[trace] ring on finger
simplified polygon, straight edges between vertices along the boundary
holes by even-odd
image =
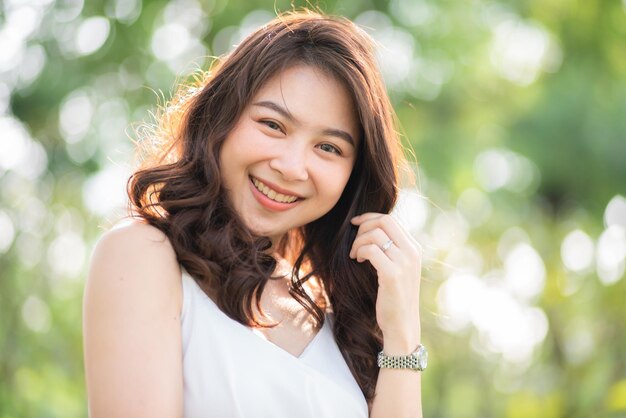
[[[392,241],[394,240],[389,239],[388,241],[381,246],[381,250],[384,252],[388,250],[394,242]]]

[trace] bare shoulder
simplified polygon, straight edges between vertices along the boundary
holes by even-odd
[[[136,221],[120,224],[108,231],[98,240],[93,252],[85,290],[85,297],[104,297],[108,295],[112,298],[134,298],[134,302],[137,306],[154,304],[162,307],[165,302],[169,309],[179,312],[182,304],[181,271],[173,248],[167,236],[154,226]]]
[[[125,416],[142,417],[179,416],[182,409],[181,331],[180,318],[182,295],[181,273],[174,250],[166,235],[155,227],[135,221],[118,226],[106,232],[99,240],[93,252],[83,299],[83,330],[86,376],[90,410],[90,416]]]
[[[136,221],[131,221],[116,226],[102,235],[95,246],[92,256],[90,275],[101,270],[119,274],[126,272],[145,277],[149,276],[149,273],[157,273],[162,277],[169,275],[180,276],[180,271],[175,252],[167,236],[159,229],[149,224]]]
[[[171,257],[175,255],[174,251],[168,238],[161,230],[149,224],[142,222],[133,220],[117,224],[112,228],[101,236],[96,247],[96,251],[118,250],[113,253],[119,252],[123,253],[127,250],[133,250],[140,249],[149,251],[148,256],[153,252],[162,253],[158,255],[167,255]]]

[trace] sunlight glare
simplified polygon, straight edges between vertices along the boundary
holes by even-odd
[[[252,33],[258,28],[270,22],[274,18],[274,14],[266,10],[257,9],[247,14],[242,20],[239,26],[236,34],[237,38],[232,40],[233,45],[238,44],[246,37]]]
[[[127,139],[126,130],[129,125],[129,107],[127,102],[123,98],[115,97],[99,104],[95,113],[93,126],[94,124],[101,142],[99,145],[105,155],[109,158],[113,157],[116,153],[123,155],[132,155],[131,142]]]
[[[197,68],[197,64],[194,64],[194,60],[203,59],[207,54],[207,50],[196,35],[190,32],[189,27],[184,24],[177,21],[173,21],[165,24],[157,28],[152,37],[151,48],[153,55],[160,61],[166,63],[169,69],[175,74],[192,71]]]
[[[604,222],[607,227],[614,225],[619,225],[626,230],[626,198],[623,196],[618,194],[613,197],[609,202],[605,210],[604,217]]]
[[[86,208],[92,213],[101,216],[107,216],[111,215],[118,210],[125,210],[127,199],[125,188],[126,182],[130,175],[130,169],[115,165],[108,165],[102,170],[98,172],[86,180],[83,187],[83,202]]]
[[[468,245],[463,245],[453,249],[446,255],[444,266],[448,274],[463,273],[477,276],[481,274],[483,269],[484,261],[480,251],[473,247]]]
[[[11,96],[11,89],[7,83],[0,82],[0,117],[8,113],[9,109],[10,102]],[[0,174],[1,172],[1,166],[0,168]]]
[[[15,229],[12,221],[9,215],[4,211],[0,210],[0,254],[6,253],[11,246],[15,237]]]
[[[70,22],[74,20],[79,17],[82,11],[84,4],[84,0],[56,0],[54,8],[54,14],[56,22],[61,24]]]
[[[142,0],[114,0],[106,4],[107,16],[117,20],[128,25],[131,24],[137,20],[141,13],[142,7]]]
[[[172,0],[167,3],[163,10],[163,21],[172,23],[176,23],[187,28],[192,35],[197,36],[203,36],[210,27],[211,21],[211,17],[205,13],[203,6],[208,6],[209,1],[203,0],[201,5],[197,0]]]
[[[533,83],[539,76],[542,70],[549,71],[555,71],[560,65],[562,58],[562,53],[547,30],[538,24],[525,22],[519,19],[510,19],[500,22],[493,30],[493,38],[491,48],[491,61],[498,73],[504,78],[521,86],[527,86]]]
[[[492,149],[481,152],[476,158],[474,164],[474,174],[477,181],[486,191],[490,192],[504,187],[512,176],[512,168],[504,153],[501,150]]]
[[[37,79],[41,73],[45,65],[47,57],[44,49],[40,44],[35,44],[26,49],[19,67],[19,88],[23,88],[27,87]]]
[[[90,127],[94,111],[94,107],[88,93],[83,90],[75,90],[68,95],[63,101],[60,107],[59,116],[59,128],[62,138],[69,144],[77,143],[84,138]]]
[[[105,43],[110,33],[110,24],[107,18],[100,16],[95,16],[84,20],[79,26],[77,30],[74,44],[75,50],[78,54],[83,56],[92,54],[99,50]]]
[[[431,234],[433,239],[433,244],[440,250],[448,250],[465,243],[469,235],[469,227],[467,222],[458,211],[449,211],[441,213],[437,216],[432,224]]]
[[[190,35],[186,27],[177,23],[168,23],[157,28],[152,37],[151,48],[154,55],[157,59],[164,61],[172,60],[182,54],[186,49],[190,41]]]
[[[11,170],[25,178],[33,180],[38,178],[46,171],[48,163],[48,156],[45,148],[31,137],[24,124],[17,119],[11,116],[0,117],[0,133],[2,133],[2,139],[0,142],[0,173],[3,170]]]
[[[482,293],[484,285],[476,276],[468,274],[453,275],[440,286],[437,293],[437,303],[440,314],[439,323],[443,329],[452,332],[459,332],[465,329],[470,323],[470,314],[473,306]]]
[[[48,263],[51,267],[52,273],[56,274],[56,278],[63,278],[74,279],[79,277],[83,267],[86,255],[86,246],[81,236],[73,231],[69,231],[60,234],[53,240],[48,249],[47,258]]]
[[[400,190],[397,202],[391,214],[411,233],[415,233],[422,230],[426,223],[429,213],[427,202],[425,197],[421,196],[415,189],[404,189]]]
[[[511,293],[522,300],[529,301],[537,298],[542,292],[545,286],[546,270],[543,260],[532,246],[522,242],[512,249],[507,255],[504,261],[505,273],[505,282]]]
[[[0,132],[2,132],[2,139],[0,142],[0,169],[8,170],[13,169],[25,161],[28,151],[28,144],[31,140],[30,136],[21,121],[11,116],[0,117]]]
[[[594,252],[594,244],[592,240],[584,231],[578,229],[569,233],[563,240],[561,247],[561,256],[563,264],[569,271],[580,272],[590,268],[593,262]]]
[[[472,311],[472,319],[478,330],[482,340],[490,351],[494,353],[502,354],[505,360],[514,363],[525,363],[529,361],[536,347],[541,344],[547,334],[548,326],[547,318],[541,309],[523,306],[504,291],[495,287],[488,287],[476,302]]]
[[[532,187],[538,185],[539,170],[537,166],[527,158],[517,153],[505,148],[493,148],[484,151],[477,155],[474,162],[474,176],[483,189],[490,192],[503,188],[520,193],[529,192]]]
[[[620,280],[624,275],[626,260],[626,234],[625,229],[617,225],[612,225],[603,232],[598,240],[597,247],[597,263],[596,267],[599,279],[604,285],[610,285]]]
[[[535,350],[545,339],[548,329],[548,322],[545,314],[540,308],[523,305],[507,291],[496,283],[487,281],[471,274],[454,274],[441,285],[437,293],[437,302],[440,315],[439,320],[440,326],[445,330],[455,333],[465,330],[471,324],[476,328],[480,343],[473,346],[482,355],[493,353],[502,355],[507,362],[519,364],[526,363],[530,360]]]
[[[354,21],[358,25],[368,33],[376,42],[377,48],[376,47],[377,60],[386,83],[390,89],[396,88],[409,77],[415,54],[416,49],[419,49],[415,39],[411,34],[404,30],[393,26],[389,17],[384,13],[377,11],[366,11],[358,16]]]

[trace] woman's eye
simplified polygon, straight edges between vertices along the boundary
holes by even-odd
[[[268,127],[273,130],[279,131],[283,131],[282,130],[279,124],[273,121],[269,120],[265,121],[262,121],[262,123],[266,125]]]
[[[341,153],[340,149],[333,145],[332,144],[324,143],[319,146],[320,149],[326,152],[329,152],[341,155]]]

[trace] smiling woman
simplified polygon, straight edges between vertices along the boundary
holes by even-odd
[[[285,70],[268,81],[253,99],[225,140],[220,155],[222,181],[232,206],[248,226],[258,235],[270,237],[275,246],[288,231],[316,220],[331,210],[338,201],[350,176],[355,161],[356,151],[353,139],[360,133],[351,97],[345,87],[331,76],[311,66],[297,65]]]
[[[392,110],[367,35],[348,20],[303,12],[283,15],[253,33],[217,65],[198,86],[183,91],[162,115],[161,126],[148,141],[159,145],[129,181],[131,219],[103,235],[95,250],[85,292],[84,321],[86,377],[91,416],[350,417],[421,416],[420,373],[426,366],[426,351],[420,343],[419,299],[421,256],[418,243],[388,215],[398,195],[398,167],[402,161]]]

